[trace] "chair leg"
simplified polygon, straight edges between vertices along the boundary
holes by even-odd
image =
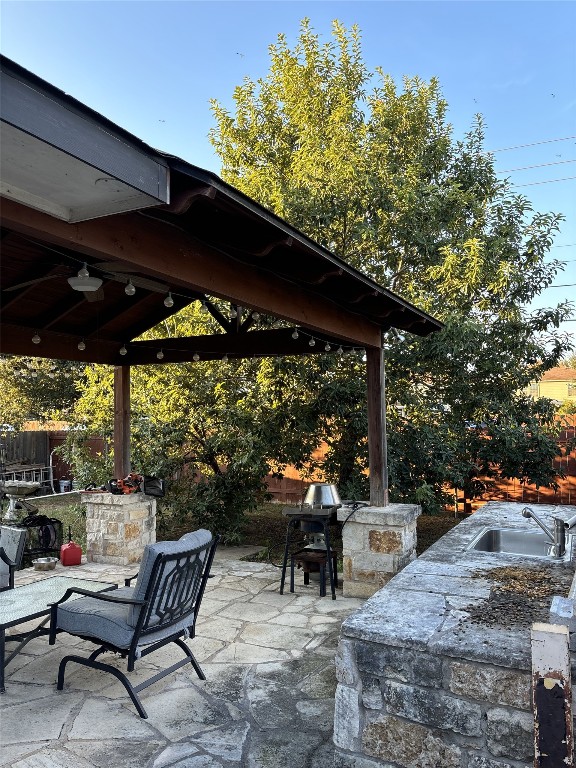
[[[123,684],[129,695],[141,718],[147,719],[148,716],[141,702],[129,680],[123,673],[110,665],[95,661],[93,659],[71,655],[63,658],[60,663],[57,684],[57,689],[62,690],[64,685],[65,665],[70,661],[92,668],[111,673]]]
[[[198,676],[202,680],[206,680],[205,674],[203,672],[194,655],[190,649],[184,641],[179,638],[174,641],[186,654],[189,658],[192,665]]]

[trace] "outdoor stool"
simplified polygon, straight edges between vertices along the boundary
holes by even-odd
[[[328,554],[326,550],[316,550],[302,549],[290,555],[290,592],[294,593],[294,579],[295,565],[302,566],[304,578],[304,584],[309,585],[311,572],[319,572],[320,584],[320,597],[326,596],[326,567],[328,558]],[[332,572],[335,588],[338,584],[337,573],[337,555],[332,551],[330,555],[332,562]]]

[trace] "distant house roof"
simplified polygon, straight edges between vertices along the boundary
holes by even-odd
[[[551,369],[544,373],[540,381],[576,381],[576,369],[564,366],[560,366]]]

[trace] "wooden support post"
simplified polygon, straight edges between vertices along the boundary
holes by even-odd
[[[383,349],[379,348],[366,348],[367,379],[368,433],[370,484],[370,505],[375,506],[386,506],[388,502],[388,481],[387,458],[385,381]]]
[[[114,476],[119,479],[127,476],[131,470],[130,453],[130,366],[119,366],[114,369]]]
[[[532,654],[532,693],[535,728],[534,737],[535,753],[534,768],[574,768],[574,747],[573,738],[571,676],[569,645],[569,631],[565,625],[534,623],[531,632]]]

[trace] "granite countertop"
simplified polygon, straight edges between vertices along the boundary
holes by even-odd
[[[533,610],[547,611],[553,595],[567,596],[576,565],[550,559],[468,550],[468,546],[484,527],[498,527],[540,532],[535,520],[523,518],[520,512],[527,504],[490,502],[485,506],[455,527],[398,574],[342,624],[342,635],[388,645],[420,649],[425,652],[493,663],[521,669],[530,669],[530,628],[532,620],[547,621],[544,617],[532,618]],[[576,507],[565,505],[528,505],[549,525],[553,514],[568,519],[576,513]]]

